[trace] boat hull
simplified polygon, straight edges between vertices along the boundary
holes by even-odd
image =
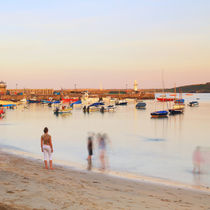
[[[176,99],[172,98],[164,98],[158,97],[157,100],[161,102],[174,101]]]
[[[152,112],[151,115],[152,118],[162,118],[167,117],[168,113],[168,111],[155,111],[157,112]]]
[[[170,116],[171,115],[182,114],[183,113],[183,109],[178,110],[180,109],[169,109]]]
[[[128,102],[118,102],[120,103],[116,103],[116,105],[121,106],[123,106],[127,105]]]

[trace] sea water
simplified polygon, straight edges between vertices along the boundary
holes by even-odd
[[[210,152],[210,94],[194,94],[190,96],[183,94],[186,103],[184,114],[176,115],[161,119],[151,119],[150,112],[165,109],[172,107],[172,103],[157,102],[153,100],[144,101],[148,104],[145,110],[136,110],[135,103],[131,102],[126,106],[118,106],[116,112],[104,113],[96,112],[88,114],[84,114],[82,109],[73,109],[71,114],[60,115],[58,116],[54,115],[52,108],[39,104],[31,104],[28,109],[24,109],[21,105],[15,110],[7,110],[5,118],[0,120],[0,147],[19,151],[23,151],[35,155],[42,155],[40,145],[40,138],[43,132],[43,128],[47,126],[51,135],[54,148],[54,152],[53,159],[81,165],[85,170],[87,162],[87,140],[88,132],[99,133],[107,133],[109,140],[107,151],[109,170],[120,172],[153,177],[191,184],[210,186],[210,175],[208,170],[196,175],[192,173],[193,167],[192,156],[195,149],[198,145]],[[93,167],[98,168],[99,164],[97,145],[95,140],[94,145]],[[199,107],[188,107],[187,103],[192,100],[199,100]]]

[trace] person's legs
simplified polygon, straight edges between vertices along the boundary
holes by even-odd
[[[92,166],[92,159],[90,154],[87,159],[88,163],[88,165],[87,170],[91,170]]]
[[[44,155],[44,159],[45,169],[48,169],[47,158],[47,153],[48,153],[46,149],[47,148],[43,148]]]
[[[50,160],[49,163],[50,165],[50,169],[53,170],[54,169],[52,165],[52,160]]]
[[[45,165],[45,169],[49,169],[48,168],[47,160],[44,160]]]
[[[105,170],[105,154],[104,150],[102,150],[100,155],[101,165],[101,169],[104,170]]]
[[[48,149],[49,161],[50,169],[53,170],[52,161],[52,157],[51,148]]]

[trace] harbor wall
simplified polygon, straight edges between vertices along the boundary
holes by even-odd
[[[142,99],[154,99],[155,97],[155,93],[153,92],[145,92],[142,90],[134,91],[130,89],[129,90],[121,89],[108,89],[104,90],[96,89],[72,89],[64,90],[42,89],[8,89],[5,93],[0,95],[0,99],[3,100],[11,100],[18,101],[25,98],[28,99],[35,97],[39,100],[46,100],[50,98],[57,100],[59,100],[62,98],[67,97],[71,98],[72,97],[77,97],[79,98],[83,96],[85,92],[88,92],[88,96],[91,97],[97,97],[102,98],[106,97],[122,99],[128,98],[144,100]]]

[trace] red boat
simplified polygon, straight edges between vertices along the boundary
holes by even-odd
[[[176,99],[174,98],[168,98],[162,97],[158,97],[157,100],[163,102],[170,101],[174,101]]]
[[[65,103],[72,103],[78,101],[78,98],[70,98],[64,99],[63,97],[62,102]]]

